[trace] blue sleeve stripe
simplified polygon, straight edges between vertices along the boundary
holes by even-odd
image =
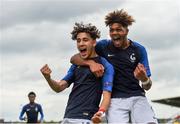
[[[101,57],[102,63],[105,68],[105,71],[102,79],[103,85],[103,90],[106,90],[111,92],[112,90],[113,83],[114,73],[114,69],[112,65],[104,58]]]
[[[142,49],[141,50],[141,56],[140,63],[142,63],[146,69],[147,76],[150,77],[151,75],[151,71],[150,71],[148,59],[146,50],[144,49],[146,48]]]
[[[150,77],[151,75],[150,67],[149,66],[148,57],[145,47],[144,47],[141,45],[135,42],[132,42],[139,48],[140,52],[140,56],[141,54],[140,59],[140,63],[143,64],[146,69],[147,76]]]
[[[67,73],[62,79],[63,80],[67,81],[67,82],[71,80],[72,80],[74,74],[74,70],[76,67],[76,65],[71,65],[71,66]]]
[[[103,83],[103,91],[108,91],[112,92],[112,83],[105,82],[107,83]]]

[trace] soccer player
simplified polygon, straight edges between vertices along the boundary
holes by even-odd
[[[94,117],[93,116],[97,114],[97,115],[102,114],[106,111],[109,106],[111,97],[112,85],[114,73],[113,66],[107,62],[108,61],[103,58],[98,56],[95,51],[96,39],[100,37],[100,33],[96,27],[90,24],[84,25],[86,24],[80,23],[75,23],[75,25],[73,31],[71,32],[73,41],[74,40],[76,40],[77,48],[79,51],[80,57],[85,60],[95,61],[98,63],[102,64],[104,66],[105,70],[103,77],[97,77],[91,72],[89,67],[85,66],[82,66],[72,65],[69,70],[66,76],[60,81],[56,81],[51,78],[51,70],[47,64],[41,68],[41,71],[46,80],[51,88],[56,92],[60,92],[64,90],[70,86],[73,82],[73,86],[70,94],[69,97],[64,116],[62,123],[65,124],[65,123],[72,124],[92,123],[91,120],[92,117],[95,122],[99,122],[98,118]],[[99,108],[99,105],[99,104],[103,93],[103,98]]]
[[[127,38],[128,33],[129,31],[128,26],[132,25],[135,20],[127,12],[123,10],[118,10],[108,13],[105,18],[105,22],[106,26],[109,26],[109,34],[111,38],[110,40],[105,39],[97,42],[96,46],[96,50],[97,54],[107,59],[113,66],[115,70],[115,75],[113,85],[112,96],[111,103],[107,115],[108,123],[128,123],[130,118],[132,123],[157,123],[157,119],[155,117],[154,113],[145,96],[145,90],[149,90],[152,86],[152,82],[150,78],[151,74],[147,54],[145,47],[136,42],[132,40]],[[78,54],[71,58],[71,62],[80,65],[84,65],[89,66],[96,75],[96,76],[100,76],[103,71],[103,67],[96,63],[91,61],[82,61]]]
[[[25,122],[27,119],[27,123],[35,123],[42,122],[44,117],[43,111],[41,105],[37,103],[33,102],[35,101],[36,94],[34,92],[30,92],[28,95],[28,96],[30,103],[29,103],[24,106],[23,107],[19,117],[20,120],[24,120]],[[40,121],[38,121],[38,113],[40,113],[41,117],[40,116]],[[27,118],[25,117],[23,117],[24,113],[26,113]]]

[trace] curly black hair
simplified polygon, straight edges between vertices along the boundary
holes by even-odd
[[[28,93],[28,97],[31,95],[37,96],[36,95],[33,91],[32,91]]]
[[[89,34],[94,41],[96,38],[100,38],[100,31],[95,27],[97,26],[93,26],[91,23],[87,24],[86,25],[81,22],[82,23],[75,23],[75,25],[72,32],[71,31],[72,36],[72,40],[76,40],[78,33],[80,33],[84,32]]]
[[[109,13],[109,14],[105,16],[105,22],[106,26],[112,25],[114,23],[120,23],[123,27],[127,27],[133,24],[132,23],[132,22],[136,22],[135,21],[132,16],[128,15],[128,13],[122,9],[121,10],[117,10]]]

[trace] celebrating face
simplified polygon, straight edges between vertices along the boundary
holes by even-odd
[[[109,26],[110,31],[109,29],[110,36],[113,42],[114,46],[119,48],[123,47],[124,43],[126,40],[127,35],[128,33],[128,29],[127,28],[122,26],[121,24],[117,23],[113,23],[113,24]]]
[[[95,52],[94,47],[96,43],[96,41],[91,38],[91,36],[87,33],[82,32],[83,33],[79,33],[77,36],[77,40],[76,38],[77,42],[77,47],[80,53],[81,58],[85,59],[93,57],[93,56]]]

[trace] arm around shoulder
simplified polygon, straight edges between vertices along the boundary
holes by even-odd
[[[92,60],[84,60],[80,57],[79,53],[74,55],[73,55],[70,60],[71,63],[76,65],[80,65],[81,67],[81,65],[85,66],[89,66],[91,61]]]

